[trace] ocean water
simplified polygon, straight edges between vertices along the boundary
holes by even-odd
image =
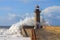
[[[0,28],[6,28],[7,29],[11,27],[12,26],[0,26]]]

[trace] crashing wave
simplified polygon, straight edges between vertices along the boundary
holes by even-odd
[[[4,34],[12,35],[22,36],[20,32],[21,30],[22,25],[28,25],[33,26],[35,22],[35,21],[34,17],[30,17],[32,18],[26,18],[23,20],[17,23],[12,25]],[[47,24],[48,26],[47,22],[45,22],[41,17],[40,22],[41,20],[41,25],[46,25]],[[19,34],[20,35],[18,35],[18,34]]]

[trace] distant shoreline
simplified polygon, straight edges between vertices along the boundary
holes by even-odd
[[[0,26],[0,28],[10,28],[10,26]]]

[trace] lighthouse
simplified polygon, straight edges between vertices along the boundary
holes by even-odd
[[[41,10],[39,10],[39,6],[37,4],[35,11],[35,27],[38,28],[42,28],[42,26],[40,22],[40,16]]]
[[[39,6],[37,5],[34,12],[35,12],[34,14],[35,14],[35,20],[34,20],[34,24],[33,25],[22,25],[22,28],[21,28],[21,33],[23,36],[26,36],[26,37],[32,37],[33,39],[32,40],[36,38],[35,29],[39,29],[40,28],[41,29],[42,28],[41,22],[40,22],[40,13],[41,13],[41,10],[39,10]],[[35,25],[34,25],[35,24]],[[30,31],[30,32],[29,31]]]

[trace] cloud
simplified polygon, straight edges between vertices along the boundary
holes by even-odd
[[[13,13],[9,13],[5,16],[0,16],[0,25],[5,25],[3,26],[8,25],[12,25],[12,24],[17,22],[20,21],[20,18],[17,14]]]
[[[0,21],[10,21],[14,20],[17,16],[17,15],[13,13],[9,13],[5,16],[0,16]]]
[[[8,20],[10,20],[14,19],[17,15],[12,13],[8,13]]]
[[[20,15],[16,13],[8,13],[8,18],[7,19],[11,21],[15,19],[16,20],[20,19],[19,20],[21,19],[22,20],[24,16],[22,15]]]
[[[21,14],[23,15],[20,15],[16,13],[7,13],[7,15],[5,16],[0,16],[0,20],[5,20],[3,19],[10,21],[15,20],[13,19],[19,20],[17,19],[22,20],[28,17],[32,17],[32,14],[28,13],[25,13],[25,15]]]
[[[27,17],[31,16],[31,13],[29,16],[29,13],[27,13],[24,15],[20,15],[16,13],[7,13],[7,15],[5,16],[0,16],[0,25],[11,25],[19,21],[21,21],[25,19]]]
[[[59,9],[60,11],[60,6],[53,6],[49,7],[42,11],[42,14],[48,17],[53,17],[54,14],[60,13]]]
[[[50,24],[53,25],[60,25],[60,20],[59,22],[60,18],[60,6],[52,6],[47,8],[43,10],[42,9],[41,15],[43,15],[43,18],[46,19],[47,19],[47,22],[48,20]]]

